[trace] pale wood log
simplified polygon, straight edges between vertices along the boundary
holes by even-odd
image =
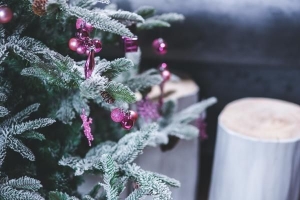
[[[181,181],[181,187],[172,189],[172,196],[174,200],[195,200],[197,180],[198,175],[199,141],[198,139],[188,141],[184,140],[180,140],[174,148],[166,152],[162,152],[159,147],[147,147],[141,156],[139,156],[135,162],[143,168],[143,169],[163,174]],[[175,99],[178,101],[178,111],[179,111],[197,102],[198,98],[199,87],[192,80],[186,79],[188,80],[181,80],[177,82],[167,82],[164,91],[164,100]],[[154,87],[149,95],[150,98],[157,99],[160,94],[160,90],[159,87]],[[147,197],[146,200],[151,199],[151,197]]]
[[[226,106],[219,117],[218,126],[218,131],[210,193],[209,200],[299,200],[300,178],[300,108],[298,105],[279,100],[260,98],[247,98],[235,101]]]

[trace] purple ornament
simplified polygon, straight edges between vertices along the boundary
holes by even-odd
[[[85,29],[81,29],[76,33],[76,37],[81,40],[84,40],[89,37],[89,34],[87,30]]]
[[[9,7],[5,6],[0,6],[0,24],[4,24],[10,22],[13,17],[13,13],[11,9]]]
[[[92,49],[89,54],[86,62],[85,65],[84,72],[85,70],[85,78],[87,79],[91,77],[89,76],[91,76],[95,66],[94,54],[94,50]]]
[[[101,51],[102,49],[102,44],[100,40],[99,39],[95,39],[91,42],[93,42],[95,53],[97,53]]]
[[[155,39],[152,44],[152,46],[154,50],[157,54],[163,55],[167,53],[167,45],[165,41],[161,38],[157,38],[159,39]]]
[[[168,68],[166,63],[161,63],[163,64],[160,64],[158,68],[160,72],[163,72],[164,70],[168,70],[166,69]]]
[[[81,54],[85,54],[87,49],[86,48],[85,46],[81,45],[80,45],[76,50],[77,53],[83,55]]]
[[[83,123],[84,133],[88,141],[90,147],[91,145],[91,141],[93,141],[94,140],[91,130],[90,124],[92,124],[92,118],[90,118],[85,114],[85,110],[83,108],[82,114],[80,116],[82,120]]]
[[[81,42],[76,38],[71,38],[69,41],[69,48],[73,51],[77,51],[77,48],[80,46]]]
[[[138,38],[139,37],[135,36],[132,38],[127,37],[123,36],[122,38],[124,42],[124,51],[127,52],[137,52],[138,50]]]
[[[134,120],[131,119],[130,116],[125,116],[123,120],[122,119],[121,124],[122,128],[127,129],[125,130],[129,130],[133,127],[134,123]]]
[[[124,119],[125,115],[123,111],[121,109],[117,108],[116,108],[112,110],[111,113],[111,119],[115,122],[120,122]]]
[[[85,22],[83,19],[79,18],[76,20],[76,29],[83,29],[83,28],[87,30],[89,32],[91,32],[93,30],[93,26],[89,23]]]
[[[169,70],[165,70],[161,72],[161,74],[163,78],[163,80],[164,82],[169,80],[171,76],[171,74]]]
[[[154,120],[157,120],[160,116],[158,110],[159,107],[157,103],[151,101],[147,98],[146,98],[138,102],[137,103],[137,110],[140,116],[147,122]]]

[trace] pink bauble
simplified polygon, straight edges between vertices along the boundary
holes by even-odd
[[[11,9],[9,7],[5,6],[1,6],[0,9],[0,24],[4,24],[10,22],[13,17],[13,13]]]
[[[100,40],[98,39],[94,39],[93,41],[94,49],[96,53],[100,52],[102,49],[102,44]]]
[[[130,130],[133,126],[134,125],[134,121],[131,119],[129,118],[131,117],[126,116],[125,117],[122,121],[121,124],[122,128],[127,129],[125,130]]]
[[[77,38],[71,38],[69,41],[69,48],[74,51],[77,51],[77,49],[81,43],[80,42]]]
[[[86,49],[87,50],[85,46],[81,45],[76,49],[76,52],[81,55],[86,53]]]
[[[130,110],[129,113],[130,119],[133,119],[131,120],[136,121],[138,119],[138,115],[137,112]]]
[[[93,26],[89,23],[86,23],[83,19],[79,18],[76,20],[76,29],[83,29],[83,28],[87,30],[89,32],[91,32],[93,30]]]
[[[111,113],[111,119],[115,122],[121,122],[124,118],[125,114],[124,113],[121,109],[117,108],[116,108],[112,110]]]
[[[155,39],[152,44],[154,51],[158,54],[163,55],[167,53],[167,45],[165,41],[161,38],[157,38],[159,39]]]
[[[85,29],[81,29],[77,31],[79,32],[76,33],[76,37],[81,40],[84,40],[88,38],[89,36],[89,34],[87,30]]]
[[[168,68],[166,63],[163,63],[158,66],[159,71],[163,72],[164,70],[168,70],[166,69]]]
[[[165,70],[161,72],[161,74],[163,78],[164,81],[166,81],[170,79],[171,75],[170,71],[166,70]]]

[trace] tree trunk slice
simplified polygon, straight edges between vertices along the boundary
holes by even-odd
[[[295,104],[279,100],[263,98],[247,98],[235,101],[226,106],[219,117],[218,126],[218,132],[210,193],[210,200],[295,200],[299,200],[300,178],[300,107]]]

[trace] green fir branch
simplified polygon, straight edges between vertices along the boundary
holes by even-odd
[[[136,100],[135,94],[126,86],[120,83],[114,82],[115,81],[110,81],[107,85],[106,91],[116,100],[119,101],[123,101],[129,103],[134,103]]]
[[[140,7],[136,10],[134,12],[141,16],[145,19],[146,19],[153,16],[155,13],[155,8],[151,6],[142,6]]]

